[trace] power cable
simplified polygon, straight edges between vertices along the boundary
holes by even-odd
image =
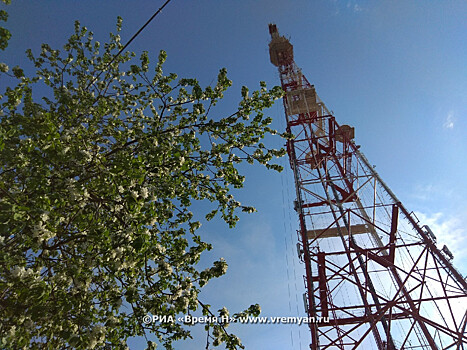
[[[149,19],[130,39],[119,51],[111,60],[110,62],[105,65],[105,66],[96,77],[92,80],[88,86],[88,87],[94,83],[99,77],[115,60],[130,44],[145,28],[164,8],[171,0],[167,0]]]

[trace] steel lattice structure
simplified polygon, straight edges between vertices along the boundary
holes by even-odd
[[[311,334],[311,349],[435,349],[467,349],[467,282],[451,263],[452,255],[446,245],[440,250],[436,244],[436,238],[428,226],[421,226],[413,213],[409,213],[376,172],[354,142],[354,129],[346,125],[340,126],[316,94],[314,86],[310,84],[294,62],[293,47],[288,40],[279,34],[275,25],[271,24],[269,28],[271,39],[269,46],[271,62],[277,66],[285,95],[283,99],[288,132],[295,136],[286,143],[290,164],[294,174],[297,199],[294,206],[299,218],[298,253],[305,266],[305,291],[306,310],[309,318],[316,321],[309,323]]]

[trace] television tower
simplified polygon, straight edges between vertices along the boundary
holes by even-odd
[[[347,125],[339,125],[318,96],[315,90],[294,62],[293,47],[287,38],[279,35],[276,25],[269,24],[271,39],[269,44],[270,60],[278,69],[284,96],[283,101],[288,132],[295,136],[287,142],[287,150],[295,181],[296,195],[294,206],[299,218],[297,252],[305,267],[305,306],[311,334],[310,349],[367,349],[390,350],[415,349],[467,349],[467,282],[451,263],[453,256],[447,247],[438,248],[435,236],[429,226],[421,226],[416,216],[407,210],[373,168],[354,142],[354,128]]]

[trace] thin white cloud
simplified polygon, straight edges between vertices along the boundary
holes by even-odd
[[[456,261],[459,262],[467,258],[467,214],[455,216],[448,216],[445,214],[440,212],[430,215],[425,214],[420,212],[416,212],[416,215],[419,219],[421,223],[428,225],[437,237],[437,244],[438,248],[442,248],[445,244],[454,255],[454,265],[457,266]]]
[[[443,122],[443,127],[447,129],[453,129],[455,121],[454,114],[451,110],[446,117],[444,123]]]
[[[347,3],[346,7],[354,12],[362,12],[363,10],[363,9],[356,1],[350,0]]]
[[[340,0],[329,0],[333,5],[335,10],[334,14],[337,15],[341,13],[341,10],[344,10],[344,12],[349,11],[351,11],[355,13],[359,13],[365,10],[362,6],[358,4],[356,0],[350,0],[346,1]]]
[[[415,207],[419,206],[420,209],[423,210],[419,205],[436,205],[436,201],[452,201],[454,200],[459,202],[463,200],[461,193],[443,183],[437,182],[433,183],[423,183],[415,185],[411,190],[409,194],[412,200],[416,199]]]
[[[436,190],[433,184],[419,184],[417,185],[416,185],[412,192],[411,196],[419,200],[425,201],[431,198]]]
[[[361,12],[363,10],[362,7],[357,4],[354,4],[353,9],[354,12]]]

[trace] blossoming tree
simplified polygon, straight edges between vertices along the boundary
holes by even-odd
[[[3,78],[17,81],[2,93],[0,105],[0,347],[4,349],[37,348],[126,348],[126,339],[135,336],[155,335],[168,350],[176,340],[190,336],[190,326],[175,322],[145,324],[142,319],[145,314],[173,316],[190,313],[200,309],[208,316],[212,311],[198,300],[199,291],[212,278],[222,276],[227,270],[226,260],[215,261],[212,267],[199,271],[196,266],[202,252],[212,248],[198,233],[200,222],[189,209],[195,201],[211,202],[212,208],[204,215],[208,220],[219,214],[232,228],[238,219],[237,210],[252,212],[254,208],[241,205],[231,194],[231,188],[242,188],[244,179],[237,169],[240,162],[257,163],[276,170],[281,167],[270,163],[271,158],[284,155],[284,150],[268,149],[261,141],[265,135],[276,133],[268,126],[272,120],[261,112],[283,94],[278,86],[269,91],[264,84],[250,95],[245,87],[239,105],[230,116],[214,119],[209,114],[231,84],[224,69],[220,70],[216,85],[202,88],[196,79],[178,79],[175,74],[164,75],[162,67],[167,55],[162,50],[154,69],[150,69],[149,56],[145,51],[138,60],[132,52],[115,55],[122,47],[119,34],[122,22],[119,18],[117,32],[106,45],[100,45],[85,28],[76,23],[74,33],[60,52],[44,44],[39,55],[27,54],[38,71],[28,78],[18,66],[10,70],[4,63],[1,67]],[[227,324],[209,324],[208,328],[215,346],[223,342],[228,349],[242,347],[240,340],[226,331]],[[253,305],[244,314],[258,315],[260,307]],[[148,340],[148,348],[154,348],[156,344]]]

